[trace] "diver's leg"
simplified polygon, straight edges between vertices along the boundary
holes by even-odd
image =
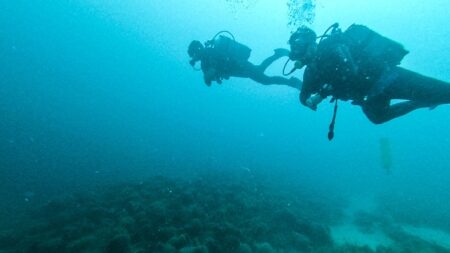
[[[372,98],[365,101],[362,105],[362,109],[367,118],[373,123],[376,124],[380,124],[386,122],[385,118],[384,116],[386,111],[389,106],[389,99],[381,98]]]
[[[396,72],[397,76],[393,82],[387,87],[384,93],[391,99],[404,99],[418,102],[420,104],[428,104],[428,106],[450,103],[450,84],[433,78],[421,75],[412,71],[401,68],[396,68]]]
[[[383,97],[379,97],[377,98],[371,98],[366,101],[362,107],[365,114],[372,123],[376,124],[380,124],[384,123],[393,119],[404,115],[414,110],[425,107],[429,106],[415,101],[410,101],[400,102],[394,105],[390,105],[390,99]]]
[[[280,48],[274,50],[274,54],[265,59],[261,64],[256,67],[262,72],[263,72],[275,61],[281,58],[281,57],[288,56],[289,54],[289,50]]]
[[[395,118],[402,116],[414,110],[426,107],[430,107],[429,106],[428,104],[424,104],[414,101],[406,101],[391,105],[390,105],[384,117],[385,121],[388,121]]]

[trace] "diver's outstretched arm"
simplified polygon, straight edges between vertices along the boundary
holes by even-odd
[[[296,89],[300,90],[302,86],[302,81],[294,77],[288,78],[283,77],[279,76],[268,76],[263,73],[258,71],[259,72],[254,72],[248,77],[252,80],[264,85],[286,85]]]
[[[264,71],[275,61],[281,58],[281,57],[288,56],[289,54],[289,50],[281,48],[278,48],[274,50],[274,54],[265,59],[261,64],[256,67],[262,72],[266,72]]]

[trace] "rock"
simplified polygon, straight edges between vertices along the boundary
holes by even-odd
[[[206,239],[205,245],[207,246],[209,251],[211,252],[218,253],[225,253],[228,252],[224,249],[223,248],[221,242],[218,242],[220,241],[213,239],[215,238],[209,237],[211,238]]]
[[[95,208],[90,208],[85,212],[85,216],[90,222],[95,224],[99,224],[106,218],[111,218],[113,217],[110,211],[105,208],[101,207],[93,207]]]
[[[239,247],[237,252],[240,253],[252,253],[252,249],[251,248],[248,244],[244,243],[240,243]]]
[[[87,251],[94,245],[95,245],[98,240],[97,239],[95,236],[88,236],[86,237],[82,237],[82,238],[71,243],[67,246],[68,253],[69,252],[74,252],[72,253],[78,252],[82,252]]]
[[[19,239],[15,236],[12,234],[4,232],[0,232],[0,248],[5,249],[5,248],[9,248],[15,246],[19,241]]]
[[[361,232],[369,234],[375,232],[377,219],[374,215],[368,213],[366,212],[360,211],[354,214],[354,224],[358,226],[358,228]]]
[[[308,237],[302,234],[295,232],[294,232],[292,236],[293,240],[293,247],[298,250],[307,251],[311,248],[311,243]]]
[[[194,236],[199,236],[201,233],[203,229],[203,225],[200,219],[196,218],[195,218],[185,227],[186,231],[191,237]]]
[[[160,242],[165,242],[169,240],[171,238],[176,234],[176,229],[173,227],[164,227],[156,230],[156,239]]]
[[[165,244],[161,244],[159,247],[160,252],[159,250],[158,252],[167,253],[176,253],[177,251],[175,247],[170,244],[166,243]]]
[[[179,253],[209,253],[208,248],[202,245],[203,246],[199,246],[193,247],[191,246],[180,249]]]
[[[171,238],[170,239],[168,242],[169,243],[178,249],[179,249],[187,245],[188,241],[187,236],[183,234],[179,235],[176,235]]]
[[[124,235],[119,235],[115,237],[114,237],[108,244],[104,252],[107,253],[128,253],[131,251],[130,248],[130,241],[128,236]]]
[[[266,242],[258,244],[255,245],[256,250],[254,251],[257,253],[274,253],[276,252],[273,248],[270,243]]]
[[[235,252],[239,249],[240,245],[239,237],[232,235],[227,235],[229,236],[225,236],[221,242],[222,244],[222,248],[228,252]]]
[[[298,222],[295,229],[293,230],[300,234],[307,236],[312,244],[316,246],[329,246],[333,244],[330,231],[328,227],[327,226],[316,223],[305,221],[301,221],[303,222]]]
[[[34,244],[29,248],[27,252],[38,253],[58,253],[65,252],[65,246],[63,240],[60,238],[54,238],[56,239],[43,240],[42,242]]]

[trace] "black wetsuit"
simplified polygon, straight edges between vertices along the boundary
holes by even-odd
[[[448,83],[424,76],[397,66],[369,67],[358,61],[344,39],[339,35],[324,40],[318,46],[317,57],[309,64],[305,70],[300,100],[304,105],[309,97],[314,94],[320,94],[323,98],[330,96],[343,100],[353,100],[354,104],[361,106],[365,114],[373,123],[380,124],[410,112],[418,108],[429,107],[441,104],[450,103],[450,83]],[[407,101],[391,105],[391,99],[403,99]]]

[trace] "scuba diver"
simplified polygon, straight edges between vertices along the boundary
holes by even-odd
[[[383,36],[364,26],[353,24],[343,33],[336,22],[327,29],[323,35],[318,37],[314,31],[306,26],[302,26],[292,34],[289,40],[291,51],[289,56],[290,60],[296,61],[291,73],[306,66],[303,77],[303,84],[300,95],[300,102],[315,111],[321,101],[330,95],[335,103],[333,119],[330,125],[329,139],[333,139],[333,129],[336,116],[338,100],[346,101],[351,100],[352,104],[361,106],[363,111],[370,121],[376,124],[380,124],[406,114],[416,109],[426,107],[433,108],[440,104],[450,103],[450,83],[430,78],[398,66],[408,51],[400,44]],[[391,104],[392,99],[400,99],[407,101]]]
[[[231,33],[225,31],[221,31],[203,45],[200,41],[195,40],[191,42],[188,48],[188,54],[191,58],[190,63],[195,69],[195,65],[199,60],[201,63],[201,69],[204,75],[204,81],[209,87],[214,80],[221,85],[223,79],[228,79],[231,77],[236,77],[249,78],[259,83],[266,85],[276,84],[289,86],[297,89],[301,88],[302,82],[298,79],[293,77],[288,79],[280,76],[267,76],[264,72],[272,63],[282,57],[289,55],[289,50],[285,49],[275,49],[274,54],[266,59],[259,65],[255,65],[248,61],[251,52],[250,48],[236,41]],[[231,38],[221,35],[227,33]]]

